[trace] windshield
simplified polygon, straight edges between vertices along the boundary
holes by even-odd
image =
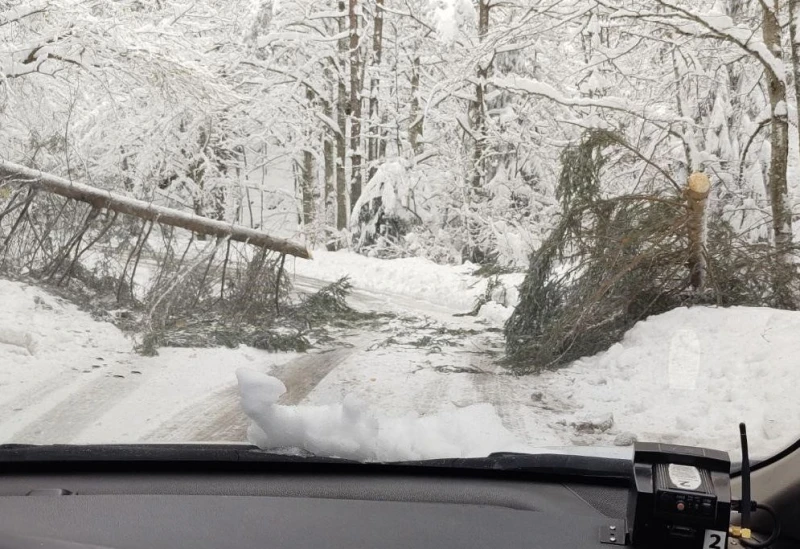
[[[246,442],[273,451],[371,461],[481,456],[504,451],[629,455],[635,441],[656,441],[738,451],[738,422],[748,423],[752,455],[768,458],[800,437],[800,279],[794,233],[800,206],[799,57],[795,14],[779,0],[570,0],[501,2],[493,0],[119,0],[10,0],[0,6],[0,407],[0,443],[68,444]]]

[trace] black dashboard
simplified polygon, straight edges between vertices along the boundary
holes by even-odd
[[[747,542],[741,529],[728,535],[730,486],[729,463],[716,451],[638,442],[633,460],[561,454],[493,454],[484,458],[435,460],[409,463],[363,464],[345,460],[269,453],[248,445],[58,446],[43,447],[19,445],[0,446],[0,549],[78,549],[275,548],[453,548],[610,549],[619,546],[653,549],[737,549],[741,547],[795,547],[796,495],[794,484],[769,494],[762,490],[784,474],[775,470],[786,462],[791,479],[793,453],[760,468],[755,474],[773,519],[762,513],[755,516],[753,533],[762,541],[772,532],[770,543]],[[710,497],[721,510],[711,519],[690,509],[692,500]],[[704,489],[692,488],[689,462],[697,464]],[[648,460],[670,459],[668,467]],[[779,521],[786,525],[779,539]]]
[[[628,490],[616,479],[604,479],[600,484],[564,478],[550,481],[519,474],[512,478],[490,472],[447,471],[433,475],[429,469],[368,467],[364,473],[353,467],[311,463],[302,464],[198,463],[169,464],[145,462],[135,464],[75,462],[67,469],[44,462],[32,467],[7,467],[0,477],[0,549],[105,547],[118,549],[229,548],[333,548],[386,547],[477,548],[524,547],[548,549],[601,547],[600,530],[622,526]]]

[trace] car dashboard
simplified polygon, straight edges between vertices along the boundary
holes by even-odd
[[[332,468],[324,464],[220,464],[198,463],[167,464],[139,463],[134,470],[119,463],[76,463],[67,471],[49,472],[46,462],[34,468],[7,468],[0,481],[0,545],[3,549],[104,547],[117,549],[232,548],[337,548],[376,547],[487,548],[512,547],[581,549],[601,547],[600,531],[623,526],[627,489],[617,479],[607,479],[602,483],[546,481],[535,478],[505,479],[490,472],[441,471],[435,474],[425,469],[367,467],[365,472],[350,466]]]

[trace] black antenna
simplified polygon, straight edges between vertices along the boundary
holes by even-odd
[[[741,471],[741,526],[745,528],[749,527],[751,507],[750,464],[746,428],[745,423],[739,423],[742,456]]]

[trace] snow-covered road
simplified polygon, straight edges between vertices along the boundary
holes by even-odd
[[[245,441],[248,420],[242,411],[234,371],[243,366],[266,372],[284,382],[288,390],[279,402],[290,405],[302,403],[335,368],[357,369],[377,356],[373,349],[390,336],[380,333],[343,333],[342,348],[298,355],[292,353],[272,354],[252,349],[161,349],[158,357],[143,357],[132,353],[131,342],[111,326],[97,322],[70,304],[37,288],[0,280],[4,296],[15,303],[18,311],[6,310],[6,326],[16,323],[13,317],[25,317],[29,325],[14,333],[9,327],[0,331],[0,355],[21,364],[3,369],[4,382],[0,387],[0,402],[9,412],[0,419],[0,441],[26,443]],[[348,303],[362,311],[389,312],[445,322],[453,329],[484,329],[472,317],[458,318],[451,315],[461,311],[392,292],[354,288]],[[442,374],[438,381],[427,383],[417,402],[421,413],[435,410],[450,376]],[[298,291],[313,292],[330,282],[298,274],[293,281]],[[75,336],[49,349],[48,339],[65,331]],[[328,386],[340,387],[351,374],[334,375]],[[413,349],[406,351],[417,356],[426,351]],[[33,354],[25,345],[41,347]],[[469,354],[470,365],[476,355]]]
[[[272,428],[282,443],[315,444],[319,452],[338,451],[377,458],[463,456],[502,450],[531,451],[544,447],[629,445],[635,438],[734,450],[738,447],[737,422],[748,421],[753,455],[766,456],[794,441],[800,432],[800,404],[794,391],[800,379],[800,313],[762,308],[728,308],[698,307],[674,310],[639,323],[608,351],[584,358],[561,370],[519,377],[496,364],[503,351],[498,318],[452,316],[467,311],[486,280],[471,276],[461,268],[424,264],[417,261],[350,258],[345,254],[328,254],[331,268],[299,266],[291,271],[296,288],[310,293],[350,271],[355,288],[349,300],[355,309],[388,313],[369,323],[337,328],[334,350],[305,353],[270,353],[246,347],[199,349],[162,348],[156,358],[136,355],[131,341],[112,324],[96,321],[73,305],[41,289],[0,279],[0,442],[69,443],[243,441],[248,433],[237,376],[276,387],[286,385],[286,394],[263,403],[258,391],[246,391],[251,405],[250,417]],[[278,416],[299,430],[274,428]],[[490,305],[502,316],[509,309],[498,300]],[[385,273],[393,285],[371,279]]]
[[[234,384],[211,394],[166,420],[143,439],[148,442],[223,441],[247,441],[246,433],[249,420],[242,409],[238,386]],[[279,379],[287,386],[287,392],[278,400],[281,405],[296,405],[302,402],[313,389],[330,371],[356,351],[355,347],[304,355],[269,370],[270,375]]]

